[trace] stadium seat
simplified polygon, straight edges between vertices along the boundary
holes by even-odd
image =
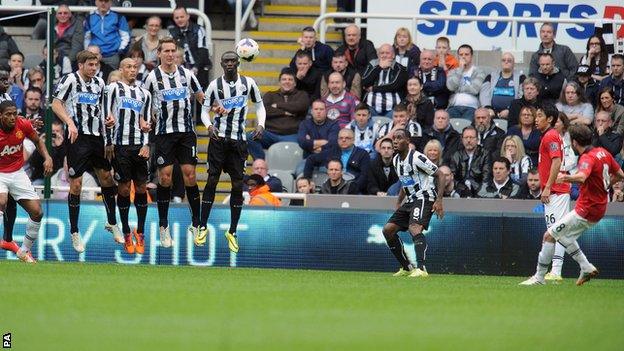
[[[324,172],[315,171],[313,174],[312,179],[315,185],[315,191],[318,193],[320,190],[322,184],[328,179],[328,175]]]
[[[288,170],[270,169],[269,174],[280,179],[282,183],[283,188],[289,193],[293,192],[293,180],[292,171]]]
[[[266,161],[270,169],[287,170],[294,171],[299,162],[303,159],[303,151],[296,142],[279,142],[270,146],[266,154]]]
[[[27,69],[30,69],[34,67],[38,66],[39,63],[42,62],[43,58],[41,54],[27,54],[25,57],[23,66]]]
[[[392,119],[388,117],[380,116],[375,116],[373,117],[372,118],[373,122],[377,127],[378,128],[383,125],[388,123],[392,121]]]
[[[497,127],[501,128],[503,131],[507,132],[508,122],[507,120],[503,119],[493,119],[493,121]]]
[[[462,133],[462,131],[465,127],[470,126],[472,122],[469,120],[461,118],[450,118],[450,123],[454,129],[460,133]]]
[[[500,68],[496,68],[491,66],[479,66],[479,68],[480,68],[484,71],[486,76],[489,75],[494,72],[500,70]]]

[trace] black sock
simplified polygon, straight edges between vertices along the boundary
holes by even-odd
[[[70,193],[68,196],[68,202],[70,222],[70,233],[75,233],[79,232],[78,225],[78,220],[80,208],[80,195],[75,195]]]
[[[200,196],[198,186],[194,185],[195,186],[189,186],[185,187],[186,191],[187,200],[191,209],[192,219],[192,225],[195,227],[199,226],[200,222]]]
[[[420,233],[413,237],[412,238],[414,244],[414,248],[417,260],[417,268],[422,269],[420,270],[425,270],[426,260],[426,255],[427,243],[424,234]]]
[[[122,230],[123,234],[127,234],[131,233],[131,229],[130,229],[128,221],[129,213],[130,201],[130,197],[123,196],[119,194],[117,200],[117,205],[119,209],[120,217],[122,226]]]
[[[388,245],[390,250],[400,264],[403,269],[407,270],[411,270],[411,265],[404,251],[402,242],[401,242],[400,238],[397,234],[393,234],[395,235],[390,239],[386,238],[386,241]]]
[[[243,197],[242,192],[238,193],[232,192],[230,199],[230,203],[231,219],[229,231],[231,234],[235,234],[237,230],[238,223],[241,215],[244,198]]]
[[[159,220],[159,226],[164,228],[168,227],[168,213],[169,205],[171,198],[171,187],[165,187],[158,184],[157,189],[157,201]]]
[[[16,217],[17,208],[17,204],[14,198],[9,194],[8,196],[3,218],[4,226],[4,237],[3,237],[5,241],[9,242],[13,240],[12,236]]]
[[[205,186],[203,193],[201,205],[201,211],[200,226],[206,227],[207,223],[215,197],[215,188],[209,184],[212,182],[209,180]]]
[[[140,193],[136,192],[135,195],[134,203],[137,214],[137,233],[144,234],[144,228],[148,206],[147,205],[147,193]]]
[[[116,202],[115,197],[117,193],[117,189],[115,185],[110,187],[102,187],[102,195],[105,206],[107,213],[108,224],[115,225],[116,223]]]

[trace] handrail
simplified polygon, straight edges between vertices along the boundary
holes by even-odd
[[[236,0],[235,13],[235,40],[234,44],[236,45],[241,39],[243,29],[252,11],[255,4],[256,0],[250,0],[249,4],[246,9],[244,13],[242,13],[242,0]]]
[[[170,8],[142,7],[114,7],[113,10],[120,13],[129,14],[160,15],[160,14],[171,15],[173,10]],[[203,21],[206,33],[207,47],[211,55],[213,53],[212,32],[212,26],[209,18],[206,14],[195,8],[187,8],[188,13],[196,16]],[[24,6],[4,5],[0,7],[0,12],[19,12],[42,11],[47,11],[51,7],[57,8],[54,6]],[[97,10],[97,7],[93,6],[70,6],[71,12],[82,12],[86,13]]]
[[[326,20],[330,18],[350,18],[354,19],[363,18],[400,19],[411,19],[415,28],[416,25],[419,20],[434,21],[454,21],[452,20],[467,22],[477,21],[490,22],[510,22],[512,31],[512,49],[517,52],[517,42],[518,36],[517,23],[539,23],[548,22],[553,23],[586,24],[609,23],[616,25],[624,25],[624,19],[607,19],[603,18],[589,19],[576,19],[558,18],[540,17],[536,18],[505,16],[495,17],[485,16],[463,15],[431,15],[409,14],[371,13],[357,13],[337,12],[335,13],[326,13],[319,16],[315,21],[313,25],[319,34],[321,42],[325,42],[327,25]],[[417,31],[413,31],[414,42],[417,36]]]

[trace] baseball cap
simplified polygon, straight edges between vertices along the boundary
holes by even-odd
[[[578,75],[591,75],[590,71],[590,67],[587,65],[579,65],[577,70],[576,73]]]

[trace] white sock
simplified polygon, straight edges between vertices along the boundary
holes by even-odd
[[[555,248],[554,254],[552,262],[552,268],[551,273],[557,275],[561,275],[562,268],[564,260],[565,251],[565,247],[558,242],[557,241]]]
[[[544,241],[542,245],[542,248],[538,256],[538,262],[536,272],[536,277],[541,280],[544,280],[544,277],[552,260],[554,254],[555,248],[555,243]]]
[[[582,251],[577,241],[573,241],[573,242],[569,244],[566,248],[566,252],[579,264],[582,271],[586,272],[590,270],[591,265]]]
[[[42,222],[36,222],[29,218],[28,222],[26,226],[26,235],[24,236],[24,240],[20,250],[25,251],[31,251],[32,245],[36,240],[38,236],[39,230]]]

